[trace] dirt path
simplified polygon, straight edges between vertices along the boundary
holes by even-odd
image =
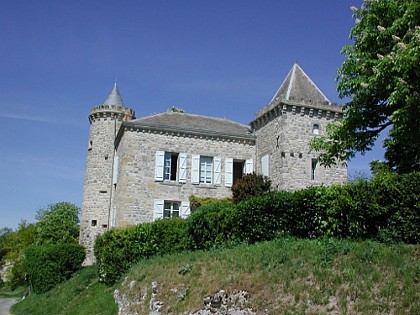
[[[17,302],[18,300],[15,298],[0,298],[0,315],[10,315],[10,313],[9,311],[11,306]]]

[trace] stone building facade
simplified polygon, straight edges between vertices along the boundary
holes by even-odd
[[[231,196],[231,185],[246,173],[256,172],[270,177],[275,190],[294,190],[316,185],[346,182],[348,169],[343,165],[327,168],[317,165],[317,153],[309,151],[309,143],[312,138],[323,134],[328,123],[343,117],[342,107],[332,104],[296,63],[269,104],[260,110],[253,121],[248,126],[225,119],[175,112],[166,112],[137,119],[133,110],[125,106],[115,84],[104,104],[94,107],[89,117],[90,129],[80,229],[80,242],[85,246],[87,254],[85,264],[94,263],[93,247],[95,238],[111,228],[118,228],[168,217],[187,217],[190,212],[189,197],[193,195],[202,197],[206,196],[220,198]]]

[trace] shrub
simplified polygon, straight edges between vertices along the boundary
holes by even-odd
[[[167,254],[181,252],[187,248],[185,219],[177,218],[175,219],[169,219],[159,220],[149,223],[145,223],[121,229],[112,230],[98,237],[95,242],[94,251],[97,261],[100,281],[110,285],[114,283],[134,264],[141,259],[153,256],[159,254]]]
[[[250,173],[245,175],[241,178],[237,180],[230,190],[232,190],[233,200],[236,203],[251,197],[258,196],[262,195],[270,191],[271,186],[271,182],[268,177],[258,174],[254,173]]]
[[[186,220],[179,218],[175,218],[171,219],[167,219],[154,221],[151,225],[151,232],[158,241],[156,245],[157,254],[169,254],[181,252],[187,249],[187,239]]]
[[[137,261],[141,258],[151,256],[157,252],[157,241],[151,233],[151,223],[146,223],[122,229],[112,230],[96,238],[94,247],[94,251],[97,261],[100,281],[109,284],[113,284],[117,280]]]
[[[190,249],[208,249],[219,246],[223,244],[230,243],[233,241],[232,234],[232,228],[234,224],[232,221],[232,216],[235,210],[235,208],[233,204],[229,202],[219,202],[215,203],[210,203],[199,208],[188,217],[186,225],[188,236],[188,244]]]
[[[84,259],[85,253],[83,246],[76,244],[59,244],[55,245],[50,245],[38,246],[32,245],[27,247],[24,252],[23,268],[27,274],[33,289],[34,293],[42,293],[49,290],[58,284],[70,278],[75,272],[79,270]]]

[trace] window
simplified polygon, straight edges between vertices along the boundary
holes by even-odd
[[[176,218],[180,216],[180,207],[181,203],[179,202],[169,201],[165,201],[164,204],[163,214],[163,218]]]
[[[211,157],[200,156],[200,183],[210,184],[212,183],[213,163],[213,158]]]
[[[171,180],[175,181],[177,178],[177,174],[178,154],[176,153],[165,153],[164,158],[164,180]]]
[[[269,154],[265,155],[261,158],[261,165],[262,175],[267,176],[269,176]]]
[[[319,124],[313,124],[312,133],[314,135],[319,135]]]
[[[181,184],[186,182],[187,165],[187,153],[176,153],[161,151],[156,151],[155,160],[155,181],[174,181],[178,180]]]
[[[245,174],[252,173],[253,171],[253,159],[243,160],[235,160],[232,158],[226,158],[225,161],[225,186],[228,187],[232,187],[233,184]]]
[[[97,220],[91,220],[91,225],[92,227],[96,227],[97,225]]]
[[[243,175],[245,167],[245,162],[243,161],[235,161],[234,159],[233,164],[233,184],[235,184],[237,180],[243,177]]]
[[[166,218],[178,218],[176,217],[186,218],[190,215],[190,204],[188,200],[184,201],[163,200],[159,199],[154,199],[154,205],[153,218],[154,220]]]
[[[315,180],[316,174],[317,163],[317,159],[312,159],[311,162],[311,180]]]

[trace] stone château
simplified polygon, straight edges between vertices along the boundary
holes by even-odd
[[[258,111],[253,121],[247,126],[227,119],[170,111],[136,119],[134,110],[125,106],[116,83],[103,104],[94,107],[89,115],[90,129],[85,176],[80,229],[80,243],[85,246],[87,254],[85,264],[94,263],[93,247],[96,237],[113,228],[119,228],[169,217],[187,217],[190,212],[189,196],[225,198],[231,196],[231,185],[246,173],[256,172],[269,177],[275,190],[295,190],[315,185],[341,183],[347,180],[347,169],[345,165],[338,165],[327,169],[317,164],[317,153],[310,150],[309,143],[312,138],[324,134],[327,124],[343,117],[342,107],[332,104],[299,66],[295,63],[268,105]]]

